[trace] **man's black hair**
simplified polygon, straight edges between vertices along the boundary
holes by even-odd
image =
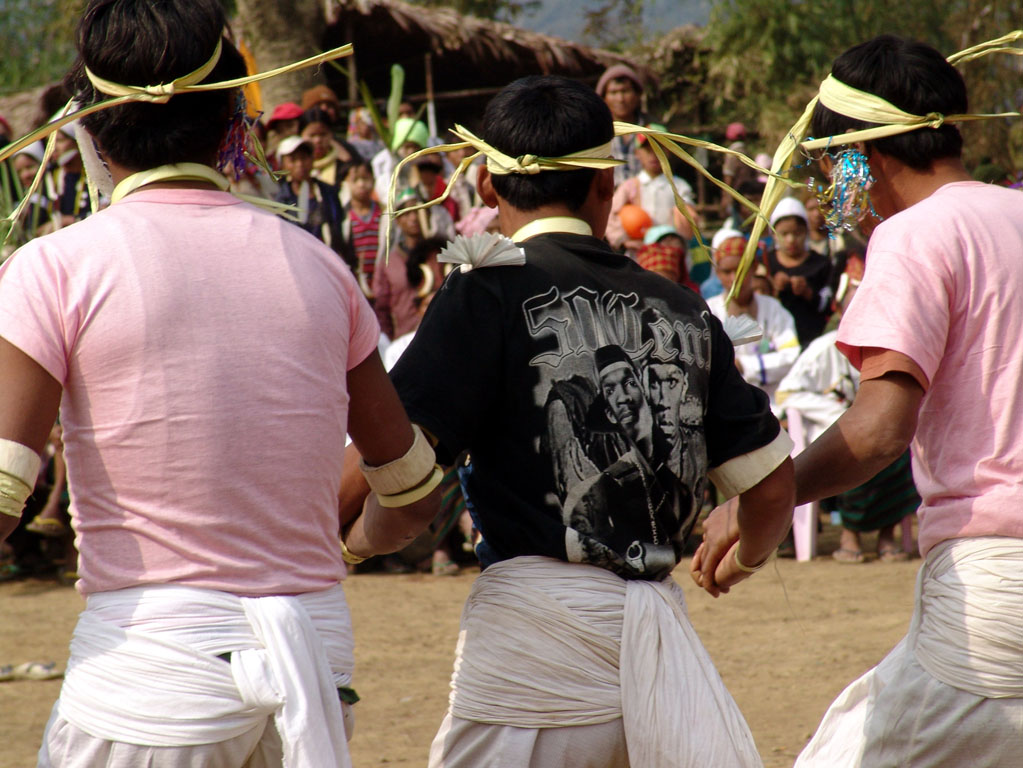
[[[881,97],[897,107],[913,115],[939,113],[943,115],[962,114],[968,111],[967,91],[962,76],[938,51],[922,43],[890,35],[883,35],[844,51],[834,62],[831,75],[846,85]],[[946,124],[937,129],[923,128],[894,136],[873,140],[867,144],[917,170],[926,170],[936,159],[960,156],[963,139],[954,124]],[[838,114],[818,103],[812,118],[812,136],[820,138],[837,135],[875,125]]]
[[[482,138],[496,149],[512,157],[527,155],[556,157],[601,146],[611,140],[614,136],[611,113],[605,103],[592,89],[572,80],[558,76],[530,76],[515,81],[500,92],[488,105],[483,119]],[[575,171],[545,171],[532,175],[492,175],[494,189],[501,198],[520,210],[531,211],[546,205],[561,203],[576,211],[584,204],[596,171],[588,169]]]
[[[84,107],[111,98],[95,90],[84,71],[86,65],[98,76],[118,84],[141,86],[167,83],[199,68],[209,60],[224,30],[225,16],[219,0],[91,0],[78,26],[79,57],[65,81]],[[81,118],[84,126],[96,139],[106,157],[130,169],[141,170],[164,164],[186,162],[213,163],[237,105],[238,90],[222,90],[173,96],[166,104],[129,103]],[[215,82],[245,76],[245,63],[235,47],[224,38],[221,59],[203,82]]]

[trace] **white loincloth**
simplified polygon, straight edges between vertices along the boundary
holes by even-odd
[[[515,733],[524,729],[558,729],[574,743],[570,762],[540,761],[534,753],[515,757],[514,765],[612,765],[616,751],[607,739],[624,737],[629,763],[637,768],[664,768],[680,766],[761,766],[751,733],[687,618],[682,590],[669,578],[661,582],[624,580],[604,569],[539,557],[522,557],[489,566],[476,581],[463,613],[453,677],[449,714],[431,749],[430,767],[509,765],[508,746],[558,741],[558,734]],[[473,730],[488,732],[482,740]]]
[[[98,740],[151,747],[191,747],[225,742],[264,727],[271,716],[280,738],[284,763],[291,768],[349,767],[350,763],[337,688],[350,682],[354,664],[351,622],[341,586],[303,595],[244,598],[222,592],[172,585],[158,585],[91,595],[75,629],[67,672],[51,725],[64,721]],[[45,742],[39,763],[47,764]],[[230,664],[217,655],[230,653]]]
[[[1020,753],[1023,742],[1023,540],[1001,536],[946,541],[929,552],[918,577],[915,609],[908,634],[879,665],[847,687],[828,710],[818,730],[795,764],[797,768],[841,768],[857,766],[1019,766],[1023,760]]]

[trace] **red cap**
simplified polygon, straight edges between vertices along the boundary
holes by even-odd
[[[291,120],[299,118],[303,113],[302,108],[297,104],[293,102],[285,102],[275,107],[270,116],[267,122],[268,127],[276,121]]]
[[[743,123],[739,122],[733,122],[726,127],[725,136],[727,141],[736,141],[745,137],[746,135],[746,129]]]

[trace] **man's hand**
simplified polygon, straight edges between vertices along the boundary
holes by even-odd
[[[765,562],[784,538],[791,524],[794,494],[793,462],[788,458],[758,483],[741,494],[713,511],[704,524],[704,540],[693,559],[691,570],[694,581],[715,598],[750,576],[750,571],[739,568],[735,558],[741,543],[743,564],[750,568]]]
[[[727,583],[718,580],[717,572],[726,560],[732,560],[727,556],[739,539],[738,513],[739,499],[736,497],[715,508],[705,520],[703,540],[695,554],[690,567],[691,575],[695,582],[715,597],[728,590],[732,583],[726,578]],[[740,575],[744,572],[736,570]],[[728,577],[723,572],[722,577]]]

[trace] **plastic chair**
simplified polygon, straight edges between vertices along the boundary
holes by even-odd
[[[818,524],[820,509],[818,502],[812,502],[795,508],[793,514],[793,534],[797,561],[803,562],[812,560],[817,552]],[[786,409],[789,434],[794,443],[793,458],[807,447],[808,442],[801,414],[797,409]]]
[[[797,561],[811,561],[817,553],[818,525],[820,510],[819,502],[813,502],[795,508],[793,514],[793,534]],[[786,409],[786,416],[788,423],[788,432],[794,443],[793,458],[801,452],[809,445],[800,411],[793,409]],[[918,555],[918,548],[913,536],[913,513],[903,518],[900,524],[902,536],[902,549],[911,556]]]

